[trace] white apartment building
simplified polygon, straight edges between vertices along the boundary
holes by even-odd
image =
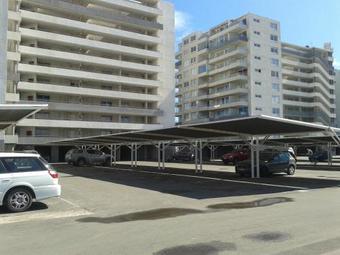
[[[218,120],[223,119],[262,114],[333,125],[335,117],[334,73],[332,63],[332,50],[329,45],[324,49],[303,47],[281,42],[280,22],[252,14],[247,14],[242,17],[224,22],[204,33],[198,32],[193,33],[184,38],[180,44],[176,57],[176,66],[177,70],[176,79],[176,114],[178,122],[183,124]]]
[[[174,121],[174,41],[174,10],[172,5],[161,0],[5,0],[0,2],[0,42],[0,93],[2,102],[36,103],[40,102],[49,103],[48,110],[40,112],[31,118],[19,122],[14,131],[8,129],[4,137],[6,144],[19,147],[40,145],[55,140],[133,130],[159,128],[173,125]],[[58,147],[45,147],[53,156],[58,157]]]
[[[339,98],[340,98],[340,87],[339,89],[340,83],[340,68],[338,71],[336,68],[335,73],[335,75],[336,89],[335,88],[336,93],[336,97]],[[337,100],[336,103],[336,126],[339,127],[340,127],[340,100]]]

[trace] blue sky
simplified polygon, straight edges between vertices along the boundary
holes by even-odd
[[[249,12],[274,19],[279,20],[281,24],[281,36],[283,41],[303,45],[308,45],[318,47],[323,47],[323,42],[331,42],[334,50],[335,66],[340,69],[340,0],[167,0],[175,4],[176,28],[176,36],[178,40],[192,31],[205,31],[211,27],[218,24],[227,19],[235,18]]]

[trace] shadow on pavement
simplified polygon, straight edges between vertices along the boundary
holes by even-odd
[[[29,210],[28,210],[25,212],[36,211],[44,210],[48,209],[48,207],[45,203],[39,202],[33,202]],[[3,214],[7,214],[9,213],[6,209],[5,207],[0,207],[0,215]],[[17,215],[21,213],[15,213],[12,215]],[[24,211],[23,213],[25,213]]]
[[[232,173],[228,172],[206,171],[201,174],[197,174],[192,170],[173,169],[161,170],[150,167],[140,167],[136,169],[131,169],[125,165],[120,168],[82,167],[76,167],[65,165],[56,165],[59,172],[81,177],[95,179],[108,182],[151,190],[174,195],[197,199],[202,199],[222,197],[240,196],[264,194],[271,194],[300,189],[317,189],[322,188],[335,187],[340,185],[340,180],[278,176],[270,178],[253,179],[247,178],[241,178]]]

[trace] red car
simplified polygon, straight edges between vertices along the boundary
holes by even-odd
[[[249,158],[249,154],[250,154],[248,149],[244,148],[242,149],[233,151],[229,153],[225,154],[222,156],[222,160],[224,163],[225,164],[231,163],[236,164],[237,162],[245,160]]]

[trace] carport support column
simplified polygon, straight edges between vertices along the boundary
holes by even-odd
[[[260,178],[260,157],[259,150],[260,152],[259,143],[259,139],[260,138],[256,137],[256,145],[255,149],[256,155],[255,161],[256,159],[256,177],[259,178]]]
[[[138,146],[139,145],[135,144],[135,156],[134,161],[135,159],[135,167],[139,166],[137,165],[138,159]]]
[[[164,171],[165,167],[165,156],[166,146],[164,142],[162,144],[162,168]]]
[[[254,141],[252,136],[250,144],[251,152],[250,154],[251,158],[251,178],[255,178],[254,159]]]
[[[332,149],[330,141],[327,146],[328,150],[328,166],[332,166]]]
[[[129,148],[130,148],[131,154],[131,166],[133,169],[134,165],[134,144],[132,143]]]
[[[112,168],[113,162],[113,157],[114,159],[113,153],[115,153],[115,148],[116,150],[115,146],[114,149],[112,143],[110,146],[110,165]]]
[[[203,154],[202,150],[203,152],[202,140],[200,140],[199,143],[199,156],[200,170],[201,174],[203,171],[203,167],[202,163],[203,165],[202,161],[203,163],[202,156],[203,158]]]
[[[195,173],[197,173],[198,169],[198,143],[196,139],[194,146],[194,150],[195,164]]]
[[[157,156],[158,162],[158,169],[162,168],[161,167],[160,165],[161,157],[161,143],[159,142],[157,146],[156,144],[156,147],[158,151],[158,158]]]
[[[209,146],[210,152],[210,160],[211,162],[214,158],[215,160],[215,154],[216,146],[215,145],[211,145]]]

